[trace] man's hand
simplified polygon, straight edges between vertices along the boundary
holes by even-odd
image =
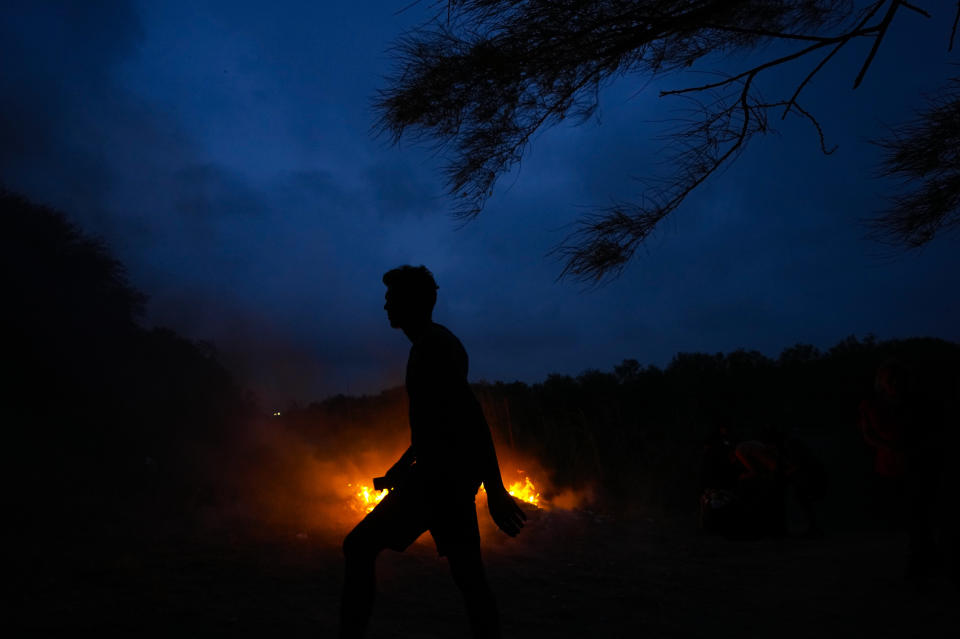
[[[523,527],[523,523],[527,518],[523,511],[504,487],[500,486],[494,489],[487,489],[487,497],[488,507],[492,518],[498,527],[506,534],[511,537],[515,537]]]

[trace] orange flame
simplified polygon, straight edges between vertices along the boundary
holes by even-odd
[[[513,497],[540,508],[541,506],[540,499],[540,495],[532,481],[529,477],[524,475],[523,480],[519,480],[514,482],[507,487],[507,492]],[[479,492],[485,497],[485,490],[482,485]],[[517,473],[524,473],[521,469]]]
[[[388,494],[389,490],[376,491],[363,484],[347,484],[355,490],[351,502],[353,509],[364,515],[372,511],[376,506]],[[508,493],[515,498],[523,501],[539,508],[542,507],[540,494],[529,476],[524,475],[523,479],[511,483],[507,488]],[[486,492],[482,485],[478,494],[485,498]]]
[[[525,476],[523,481],[517,481],[511,484],[508,488],[508,492],[511,496],[531,504],[539,507],[540,496],[530,478]]]
[[[355,510],[363,514],[371,512],[379,502],[383,500],[390,490],[375,491],[365,485],[361,484],[356,485],[348,484],[349,487],[354,487],[359,489],[354,495],[352,504]]]

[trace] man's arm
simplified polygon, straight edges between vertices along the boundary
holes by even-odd
[[[897,451],[901,447],[893,439],[885,436],[879,432],[874,423],[874,419],[873,410],[865,399],[861,404],[860,410],[859,423],[860,429],[864,440],[868,445],[876,448]]]
[[[488,425],[478,404],[477,406],[479,434],[480,438],[481,458],[481,476],[487,495],[488,508],[494,521],[503,532],[512,537],[518,534],[526,518],[525,514],[505,488],[503,483],[492,435]]]
[[[385,475],[385,483],[388,488],[395,488],[404,482],[412,466],[416,459],[415,453],[411,444],[407,449],[393,466],[389,469]]]
[[[480,454],[480,462],[481,478],[485,489],[488,493],[495,490],[505,490],[497,456],[490,429],[478,406],[478,422]]]
[[[743,466],[744,471],[740,473],[739,478],[742,480],[750,479],[758,475],[757,471],[750,457],[742,447],[738,446],[735,450],[735,454],[737,461]]]

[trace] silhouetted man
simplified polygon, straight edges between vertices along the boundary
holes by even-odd
[[[920,392],[914,382],[913,371],[900,361],[892,359],[883,363],[876,372],[874,397],[863,400],[860,407],[860,426],[865,442],[875,450],[874,475],[884,506],[892,511],[893,525],[907,531],[910,551],[906,577],[925,589],[936,572],[939,554],[938,545],[934,531],[937,494],[941,482],[942,462],[942,433],[938,432],[942,415],[938,413],[936,400]]]
[[[345,578],[341,612],[341,639],[363,637],[371,613],[375,591],[375,563],[378,553],[386,548],[402,552],[426,530],[431,532],[440,555],[447,557],[454,580],[463,594],[474,638],[499,638],[499,621],[495,600],[487,582],[481,558],[479,531],[474,499],[481,483],[485,486],[489,509],[495,524],[509,536],[516,536],[526,518],[503,485],[491,435],[480,406],[467,383],[468,357],[461,343],[448,329],[431,321],[438,286],[427,267],[403,266],[385,273],[383,281],[387,288],[385,309],[392,327],[401,329],[412,343],[406,373],[411,439],[410,447],[386,474],[386,484],[394,489],[348,534],[344,542]]]

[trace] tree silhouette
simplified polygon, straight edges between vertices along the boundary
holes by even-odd
[[[889,208],[871,222],[873,232],[878,239],[917,248],[932,239],[939,231],[960,226],[960,78],[954,78],[940,94],[929,99],[927,107],[916,119],[897,128],[891,137],[879,143],[885,153],[881,171],[883,175],[901,178],[905,184],[904,192],[893,197]]]
[[[3,357],[10,374],[1,388],[11,462],[7,472],[19,482],[7,503],[16,532],[24,536],[25,544],[46,554],[54,544],[48,537],[59,537],[64,521],[70,521],[73,540],[107,542],[104,526],[133,543],[137,531],[165,526],[190,527],[203,499],[219,490],[218,463],[254,410],[210,346],[191,342],[164,328],[145,329],[139,324],[146,297],[132,286],[121,263],[103,242],[87,234],[60,212],[0,188],[0,293],[5,303],[0,330],[7,343]]]
[[[587,120],[598,107],[599,88],[618,76],[633,73],[655,78],[696,69],[695,65],[743,54],[767,52],[767,44],[781,44],[760,63],[712,82],[660,93],[689,99],[691,108],[669,136],[673,176],[650,187],[640,202],[622,202],[588,215],[558,250],[567,262],[562,274],[592,281],[619,273],[641,243],[706,179],[736,158],[755,135],[771,132],[770,115],[783,119],[792,114],[810,122],[824,153],[831,153],[818,120],[799,102],[804,89],[841,49],[861,42],[868,46],[852,86],[860,86],[894,21],[906,13],[932,16],[917,4],[900,0],[879,0],[866,3],[838,0],[449,0],[435,19],[404,37],[397,45],[398,68],[376,100],[381,129],[397,141],[403,134],[434,141],[451,153],[447,173],[449,191],[461,203],[456,214],[469,218],[479,214],[498,177],[519,163],[534,132],[570,118]],[[907,193],[894,198],[890,209],[873,220],[877,235],[911,247],[925,243],[940,229],[957,223],[960,180],[956,151],[958,95],[953,89],[898,135],[883,143],[889,154],[883,171],[906,179]],[[757,78],[799,61],[811,63],[796,79],[792,92],[773,101],[761,97],[754,84]],[[952,49],[960,7],[958,2],[950,43]]]

